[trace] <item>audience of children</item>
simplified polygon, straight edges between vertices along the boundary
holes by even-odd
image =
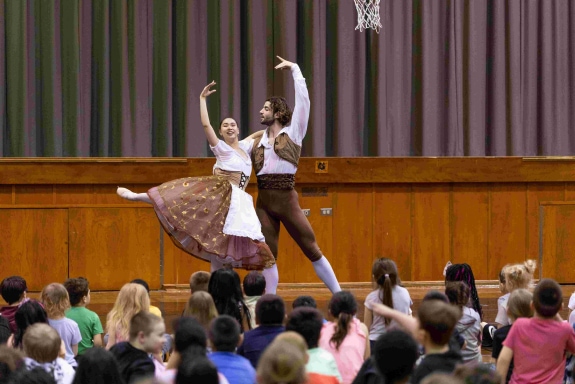
[[[407,289],[401,286],[401,281],[398,274],[397,266],[393,260],[386,258],[380,258],[374,261],[372,268],[372,276],[373,282],[377,289],[368,294],[365,300],[364,307],[364,323],[368,327],[370,347],[373,347],[378,337],[385,333],[386,329],[390,324],[391,320],[377,315],[374,316],[372,309],[373,303],[382,303],[403,313],[411,314],[411,307],[413,303]]]
[[[249,310],[250,314],[250,323],[252,329],[256,327],[255,310],[256,304],[260,297],[265,293],[266,287],[266,282],[264,276],[260,272],[256,271],[251,271],[244,277],[243,282],[244,300]]]
[[[82,340],[82,338],[78,324],[74,321],[66,318],[65,313],[70,307],[70,302],[68,292],[62,284],[56,283],[52,283],[43,288],[41,295],[41,300],[48,316],[48,324],[58,332],[65,348],[65,359],[72,367],[76,367],[77,363],[75,358],[78,354],[78,345]]]
[[[461,281],[446,282],[445,293],[448,298],[450,303],[456,306],[460,309],[462,314],[457,323],[456,329],[465,341],[463,348],[461,348],[461,354],[464,364],[470,364],[478,363],[482,361],[481,348],[481,322],[480,315],[472,308],[465,306],[469,302],[470,294],[470,288],[465,282]]]
[[[352,382],[363,363],[370,355],[370,345],[368,341],[369,334],[367,327],[356,318],[357,308],[357,301],[351,292],[347,291],[341,291],[334,294],[329,302],[328,311],[335,321],[324,324],[321,333],[318,346],[332,353],[336,361],[344,384]]]
[[[97,314],[85,307],[90,304],[90,294],[89,283],[87,279],[81,277],[77,278],[68,279],[64,282],[64,286],[68,292],[71,308],[67,310],[65,316],[77,323],[82,338],[78,346],[78,355],[83,355],[85,351],[95,346],[100,348],[103,344],[103,330],[101,322]]]
[[[371,329],[357,319],[357,302],[350,292],[342,291],[333,295],[327,308],[331,321],[326,323],[312,296],[295,298],[292,312],[286,317],[285,303],[280,296],[265,293],[265,282],[260,273],[250,273],[243,282],[245,297],[241,293],[239,275],[229,268],[214,271],[208,280],[205,273],[194,273],[190,279],[191,296],[182,317],[174,321],[175,347],[167,364],[155,362],[151,356],[159,354],[165,341],[165,326],[162,319],[150,313],[150,301],[145,282],[133,281],[122,288],[108,317],[106,329],[110,332],[109,351],[101,347],[102,328],[97,315],[85,307],[91,302],[88,281],[82,278],[66,280],[64,285],[56,283],[48,284],[40,295],[43,304],[26,298],[26,281],[20,277],[6,278],[0,285],[2,296],[8,295],[14,308],[7,311],[15,328],[7,342],[13,356],[0,350],[0,383],[80,383],[95,384],[144,382],[166,384],[195,382],[228,384],[269,383],[333,384],[338,383],[370,384],[397,383],[572,383],[571,370],[565,370],[566,354],[575,353],[575,330],[558,316],[563,300],[560,286],[550,278],[541,280],[532,295],[527,289],[531,284],[536,263],[532,260],[503,267],[500,279],[503,294],[498,301],[498,315],[493,326],[493,356],[497,371],[482,363],[479,300],[471,267],[466,264],[447,265],[445,295],[436,291],[428,292],[419,305],[416,318],[411,317],[411,299],[408,291],[402,286],[393,260],[382,258],[373,262],[372,273],[377,289],[368,294],[365,301],[365,318]],[[249,329],[249,297],[259,296],[253,317],[257,324],[242,335],[242,327]],[[76,328],[81,335],[77,351],[73,349]],[[72,367],[77,355],[82,355],[75,373]],[[202,280],[208,281],[207,292],[202,289]],[[18,348],[22,348],[26,357],[19,356]],[[207,338],[213,351],[208,355]],[[9,325],[8,317],[0,316]]]
[[[280,296],[273,294],[265,294],[257,301],[255,311],[257,327],[244,333],[243,341],[239,347],[237,353],[247,358],[255,369],[256,368],[260,357],[269,344],[270,345],[276,336],[285,331],[283,324],[285,317],[285,305],[284,301]]]

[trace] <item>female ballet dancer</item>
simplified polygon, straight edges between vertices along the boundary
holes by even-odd
[[[251,162],[250,155],[254,138],[262,135],[263,131],[259,131],[240,141],[238,125],[233,118],[226,118],[221,122],[219,131],[223,140],[219,140],[210,122],[206,102],[206,98],[217,90],[212,88],[217,83],[213,81],[203,89],[200,98],[200,108],[202,124],[208,141],[216,159],[212,176],[198,177],[188,177],[167,182],[151,189],[146,193],[135,193],[125,188],[118,187],[117,194],[125,199],[152,204],[160,222],[176,246],[193,256],[211,262],[211,270],[215,271],[227,264],[237,268],[243,268],[248,270],[270,268],[276,263],[261,231],[261,225],[256,215],[252,197],[245,192],[251,172]]]

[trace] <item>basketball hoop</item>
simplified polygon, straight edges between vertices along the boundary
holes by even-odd
[[[378,34],[382,25],[380,22],[379,6],[380,0],[354,0],[355,4],[358,14],[358,24],[355,29],[355,30],[359,29],[361,33],[365,29],[369,28],[374,29]]]

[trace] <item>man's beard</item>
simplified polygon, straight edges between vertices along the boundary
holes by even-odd
[[[263,118],[265,119],[261,120],[261,124],[269,127],[270,126],[274,123],[275,120],[273,119],[269,119]]]

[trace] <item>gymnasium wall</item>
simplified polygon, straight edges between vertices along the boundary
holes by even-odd
[[[320,246],[331,262],[340,282],[369,282],[372,259],[388,256],[397,262],[401,278],[406,281],[441,281],[446,261],[470,263],[478,280],[495,280],[502,265],[531,258],[543,264],[536,272],[564,283],[575,283],[575,262],[571,256],[575,243],[572,236],[575,220],[575,170],[572,158],[302,158],[296,180],[302,210],[307,209]],[[45,284],[71,277],[83,276],[89,279],[92,290],[117,290],[128,280],[138,277],[147,280],[153,289],[186,285],[190,274],[197,269],[209,270],[208,264],[193,258],[176,248],[162,231],[151,206],[122,200],[114,193],[118,185],[142,192],[165,181],[181,177],[211,174],[214,159],[144,158],[38,159],[0,159],[0,278],[15,274],[26,277],[32,290],[40,290]],[[310,264],[282,227],[278,264],[281,284],[320,284]],[[247,192],[258,198],[254,174]],[[331,215],[321,215],[321,208],[332,208]]]

